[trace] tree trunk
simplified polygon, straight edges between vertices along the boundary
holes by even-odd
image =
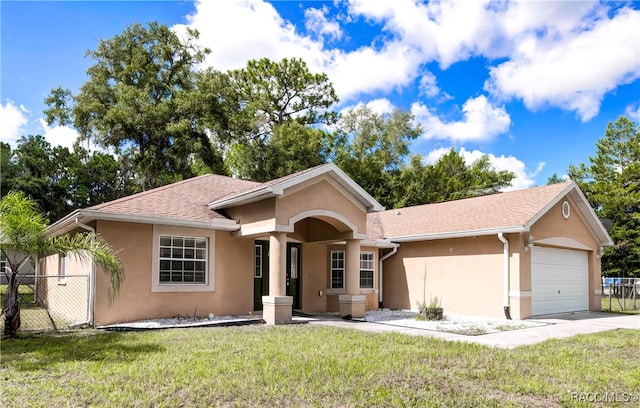
[[[18,296],[18,289],[19,285],[17,273],[11,271],[8,275],[8,283],[4,301],[5,324],[4,331],[4,336],[14,337],[20,326],[20,306]]]

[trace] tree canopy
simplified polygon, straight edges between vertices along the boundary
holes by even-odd
[[[202,112],[189,101],[196,100],[196,81],[194,66],[202,62],[209,51],[197,46],[198,32],[188,29],[183,40],[165,25],[152,22],[146,27],[139,24],[133,24],[111,39],[101,40],[96,50],[86,52],[96,62],[87,71],[88,78],[76,96],[61,88],[53,89],[45,101],[49,107],[45,112],[49,123],[73,124],[83,138],[89,138],[102,146],[115,148],[118,154],[130,156],[138,174],[137,178],[143,189],[155,187],[194,175],[190,166],[192,154],[198,156],[213,171],[222,171],[209,138],[200,123]]]
[[[133,170],[126,158],[117,158],[107,153],[96,151],[91,153],[77,144],[72,151],[65,147],[53,146],[39,134],[20,137],[14,150],[7,144],[2,144],[2,197],[10,190],[20,191],[35,201],[48,219],[55,221],[77,208],[83,208],[119,198],[137,191],[133,179]]]

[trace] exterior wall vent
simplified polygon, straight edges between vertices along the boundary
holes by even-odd
[[[568,201],[564,201],[562,204],[562,214],[565,219],[568,219],[570,216],[570,205]]]

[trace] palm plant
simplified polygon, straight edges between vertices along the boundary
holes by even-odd
[[[5,316],[4,335],[14,337],[20,326],[20,306],[18,296],[18,290],[20,283],[18,272],[32,259],[39,255],[56,253],[77,258],[84,263],[93,260],[110,278],[109,298],[112,302],[117,294],[124,278],[124,266],[113,250],[100,236],[87,233],[69,234],[58,236],[46,236],[47,220],[38,208],[37,203],[27,197],[21,192],[9,192],[0,201],[0,250],[6,259],[7,265],[2,272],[6,276],[8,283],[2,312]]]

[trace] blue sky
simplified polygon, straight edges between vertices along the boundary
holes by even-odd
[[[84,56],[86,51],[96,47],[100,39],[108,39],[133,23],[157,20],[181,31],[187,26],[200,30],[202,44],[213,51],[204,64],[223,70],[244,67],[249,59],[296,57],[304,58],[311,69],[327,73],[342,100],[336,110],[348,109],[362,102],[383,113],[397,107],[411,111],[426,131],[412,146],[412,151],[431,162],[452,147],[460,150],[470,162],[482,154],[489,154],[495,167],[516,172],[515,189],[542,184],[554,173],[564,175],[569,165],[584,162],[595,152],[595,142],[603,136],[607,123],[624,114],[640,122],[640,2],[613,3],[566,1],[548,2],[487,2],[479,1],[427,3],[404,0],[386,1],[298,1],[227,0],[194,2],[186,1],[137,2],[133,1],[0,1],[0,138],[13,144],[20,135],[43,134],[53,144],[71,145],[77,133],[72,129],[43,124],[43,101],[49,91],[58,85],[76,92],[86,79],[85,71],[93,62]]]

